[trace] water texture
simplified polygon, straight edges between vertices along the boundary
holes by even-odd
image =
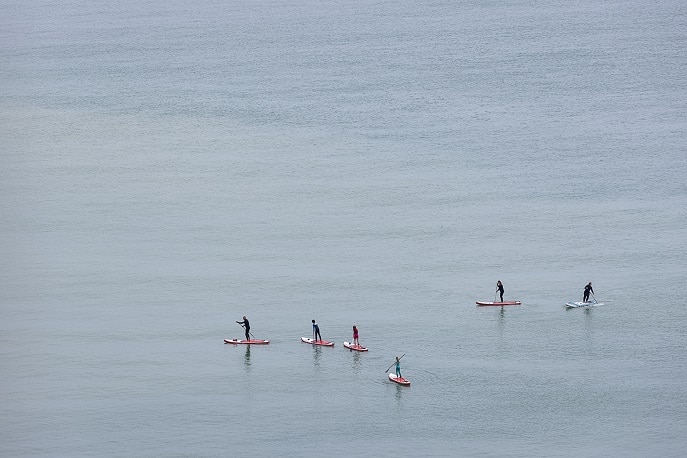
[[[4,456],[502,456],[684,456],[687,425],[687,311],[680,291],[687,278],[687,7],[679,1],[349,1],[285,0],[182,2],[2,1],[0,23],[0,454]],[[236,323],[247,314],[256,338],[271,339],[268,346],[243,347],[223,344],[222,339],[244,336]],[[493,300],[496,280],[504,282],[507,298],[524,304],[506,308],[476,307],[475,300]],[[603,307],[565,310],[565,301],[578,300],[590,280]],[[312,318],[335,348],[314,348],[299,341],[310,334]],[[408,388],[389,383],[384,370],[400,355]],[[369,353],[356,354],[342,348],[355,324]]]

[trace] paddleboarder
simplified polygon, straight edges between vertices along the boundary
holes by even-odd
[[[502,283],[499,279],[499,281],[497,281],[497,292],[501,293],[500,294],[500,302],[503,302],[504,288]]]
[[[400,367],[400,359],[397,355],[395,365],[395,373],[397,378],[402,378]]]
[[[315,320],[314,319],[312,320],[313,332],[314,340],[316,341],[320,340],[321,341],[322,340],[320,332],[319,327]]]
[[[357,328],[354,324],[353,329],[353,344],[359,346],[359,333]]]
[[[590,295],[591,294],[589,293],[594,294],[594,292],[592,287],[592,283],[591,281],[585,286],[584,291],[583,298],[583,302],[588,302]]]
[[[235,322],[241,325],[241,326],[245,328],[245,334],[246,340],[250,340],[250,325],[248,320],[245,315],[244,317],[243,315],[243,321],[237,321]]]

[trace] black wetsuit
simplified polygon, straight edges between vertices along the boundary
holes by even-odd
[[[245,329],[245,334],[246,340],[250,340],[250,327],[248,319],[247,318],[242,321],[236,321],[237,323],[242,325]]]
[[[313,323],[313,333],[316,341],[318,340],[322,340],[320,333],[319,326],[315,323]]]
[[[592,295],[594,292],[592,287],[591,284],[589,284],[585,286],[583,297],[583,302],[588,302],[590,296],[590,292]]]
[[[504,289],[502,284],[499,284],[497,287],[498,290],[500,294],[500,301],[503,302],[503,299]]]

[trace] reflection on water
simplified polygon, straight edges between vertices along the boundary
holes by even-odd
[[[595,348],[596,336],[596,324],[594,318],[593,307],[585,307],[584,311],[585,333],[586,337],[585,338],[587,348],[591,350]]]
[[[500,307],[497,316],[497,347],[499,351],[503,351],[507,346],[504,335],[506,323],[505,318],[505,307]]]
[[[393,384],[396,386],[396,390],[395,397],[397,401],[401,401],[402,399],[403,391],[408,388],[395,383]]]
[[[250,355],[251,349],[251,345],[246,345],[246,348],[244,358],[244,364],[246,368],[250,368],[251,364],[251,353]]]
[[[320,365],[320,359],[322,348],[318,345],[312,345],[313,349],[313,359],[315,366],[319,367]]]
[[[359,352],[355,351],[350,351],[352,354],[352,367],[355,371],[356,373],[360,371],[361,367],[361,356]]]

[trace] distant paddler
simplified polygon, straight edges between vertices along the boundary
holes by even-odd
[[[313,337],[314,342],[317,342],[322,340],[319,327],[315,319],[312,319]]]
[[[583,302],[588,302],[589,300],[590,294],[594,296],[594,292],[592,287],[592,283],[591,281],[585,286],[583,296]]]
[[[496,291],[498,293],[500,293],[500,302],[503,302],[504,288],[502,283],[499,279],[497,282]]]
[[[243,316],[243,321],[236,321],[236,323],[241,325],[245,330],[245,336],[247,341],[250,341],[250,326],[249,321],[246,316]]]

